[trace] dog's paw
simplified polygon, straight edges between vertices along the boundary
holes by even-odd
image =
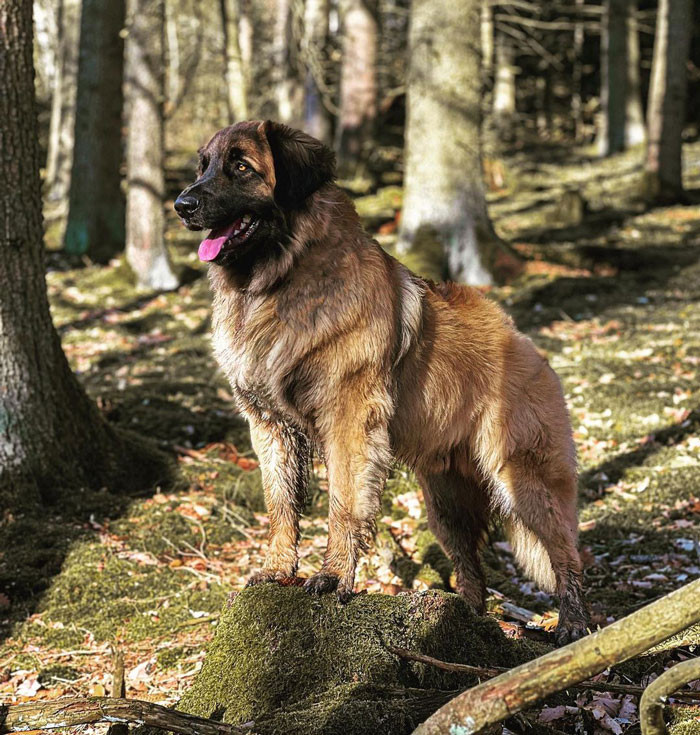
[[[337,575],[330,573],[321,571],[308,579],[304,585],[304,589],[311,594],[320,595],[327,592],[333,592],[339,587],[339,578]]]
[[[340,581],[338,585],[336,592],[337,597],[339,602],[344,605],[348,603],[352,598],[354,594],[353,591],[353,584]]]
[[[265,583],[276,583],[281,584],[295,577],[287,571],[270,569],[262,569],[253,573],[248,579],[245,586],[250,587]]]
[[[580,639],[588,634],[586,622],[579,620],[560,620],[555,632],[555,639],[557,646],[561,647]]]

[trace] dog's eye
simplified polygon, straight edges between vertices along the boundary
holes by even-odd
[[[236,164],[236,169],[241,172],[243,172],[249,170],[249,166],[243,162],[239,160]]]

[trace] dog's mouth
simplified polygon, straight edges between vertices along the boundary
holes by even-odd
[[[199,259],[206,262],[213,262],[232,247],[239,246],[248,240],[258,228],[260,220],[256,219],[250,214],[246,214],[224,227],[212,229],[208,236],[201,243],[198,250]]]

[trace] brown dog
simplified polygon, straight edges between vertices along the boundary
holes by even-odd
[[[174,206],[190,229],[213,228],[198,250],[202,259],[211,262],[210,277],[214,293],[213,349],[250,424],[253,444],[260,460],[270,523],[269,551],[263,569],[251,577],[250,584],[292,577],[297,569],[298,526],[312,447],[326,459],[330,485],[329,538],[322,569],[305,584],[314,593],[336,590],[343,601],[351,596],[358,556],[370,540],[385,480],[394,459],[413,467],[424,491],[430,526],[454,563],[459,593],[477,610],[484,610],[485,586],[477,552],[492,513],[504,519],[518,560],[543,588],[556,590],[561,600],[558,641],[582,636],[586,628],[577,549],[576,463],[569,419],[559,380],[544,358],[499,307],[468,286],[427,284],[390,256],[364,232],[351,201],[334,183],[334,155],[320,142],[296,130],[269,121],[241,123],[219,131],[201,151],[200,177],[179,196]]]

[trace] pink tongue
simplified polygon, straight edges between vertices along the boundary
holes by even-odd
[[[198,249],[198,255],[201,261],[209,262],[215,260],[226,242],[240,224],[240,220],[236,220],[227,227],[215,229],[210,232],[208,237],[201,242]]]

